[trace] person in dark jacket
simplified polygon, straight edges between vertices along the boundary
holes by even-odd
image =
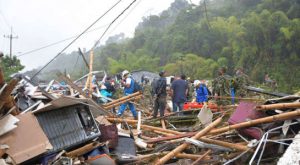
[[[185,75],[181,75],[180,79],[177,79],[172,82],[171,89],[171,93],[173,105],[173,112],[182,111],[184,103],[185,102],[187,101],[188,85],[185,79],[186,77]]]
[[[159,74],[160,78],[157,80],[156,85],[155,85],[153,90],[154,92],[154,107],[153,118],[156,118],[157,116],[158,110],[160,110],[160,117],[163,117],[166,105],[166,100],[167,94],[166,89],[167,85],[165,75],[165,71],[161,71]]]

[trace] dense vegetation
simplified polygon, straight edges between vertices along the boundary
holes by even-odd
[[[5,80],[10,80],[10,75],[14,74],[15,73],[16,73],[24,68],[23,64],[22,66],[20,60],[15,56],[14,56],[11,58],[7,55],[1,58],[0,59],[0,66],[3,72]]]
[[[279,90],[290,92],[300,89],[300,5],[299,0],[212,0],[201,1],[199,5],[193,5],[184,0],[175,0],[168,9],[157,15],[153,15],[143,18],[143,20],[136,28],[134,38],[125,38],[123,34],[110,37],[105,46],[101,46],[95,50],[94,70],[105,70],[112,74],[122,71],[123,69],[134,70],[141,69],[153,71],[164,69],[170,74],[179,74],[184,73],[192,78],[203,79],[210,79],[216,76],[216,71],[218,67],[224,66],[228,68],[228,73],[232,75],[237,67],[242,67],[253,81],[262,82],[266,73],[278,82]],[[47,68],[65,69],[70,72],[72,77],[78,77],[82,75],[87,71],[81,58],[75,52],[61,56]]]

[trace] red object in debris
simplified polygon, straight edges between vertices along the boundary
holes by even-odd
[[[183,110],[198,109],[202,108],[203,107],[203,103],[191,102],[185,102],[183,106]],[[208,108],[212,110],[211,111],[215,112],[218,111],[218,107],[217,104],[212,103],[208,103]]]
[[[256,104],[257,103],[247,102],[240,102],[240,103],[235,111],[230,117],[228,121],[229,124],[231,125],[244,122],[261,118],[266,116],[263,112],[255,110]],[[263,132],[261,128],[257,127],[248,127],[246,128],[238,129],[238,132],[242,134],[243,135],[249,136],[258,140],[263,136]]]

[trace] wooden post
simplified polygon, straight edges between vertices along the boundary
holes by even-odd
[[[90,57],[89,70],[89,74],[87,78],[86,84],[85,88],[86,86],[86,90],[87,88],[89,92],[89,97],[92,97],[93,89],[92,83],[92,79],[93,63],[93,59],[94,55],[93,50],[92,48],[90,51]]]
[[[162,165],[165,164],[165,163],[177,154],[179,153],[185,149],[191,144],[188,143],[184,143],[182,144],[166,155],[160,159],[154,164],[158,165]],[[220,117],[199,132],[194,136],[193,135],[192,139],[198,139],[203,136],[207,133],[212,129],[218,125],[222,121],[222,117]]]

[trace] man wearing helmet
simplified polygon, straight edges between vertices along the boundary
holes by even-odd
[[[124,88],[124,95],[126,96],[132,94],[134,91],[134,81],[131,77],[129,71],[125,70],[122,73],[122,79],[121,83]],[[134,118],[137,119],[137,114],[133,103],[129,102],[128,102],[121,104],[121,105],[117,114],[119,117],[122,116],[122,115],[125,110],[128,104],[130,110],[132,113]]]
[[[200,103],[207,102],[208,100],[208,90],[204,82],[204,81],[195,80],[194,82],[194,86],[196,89],[196,102]]]

